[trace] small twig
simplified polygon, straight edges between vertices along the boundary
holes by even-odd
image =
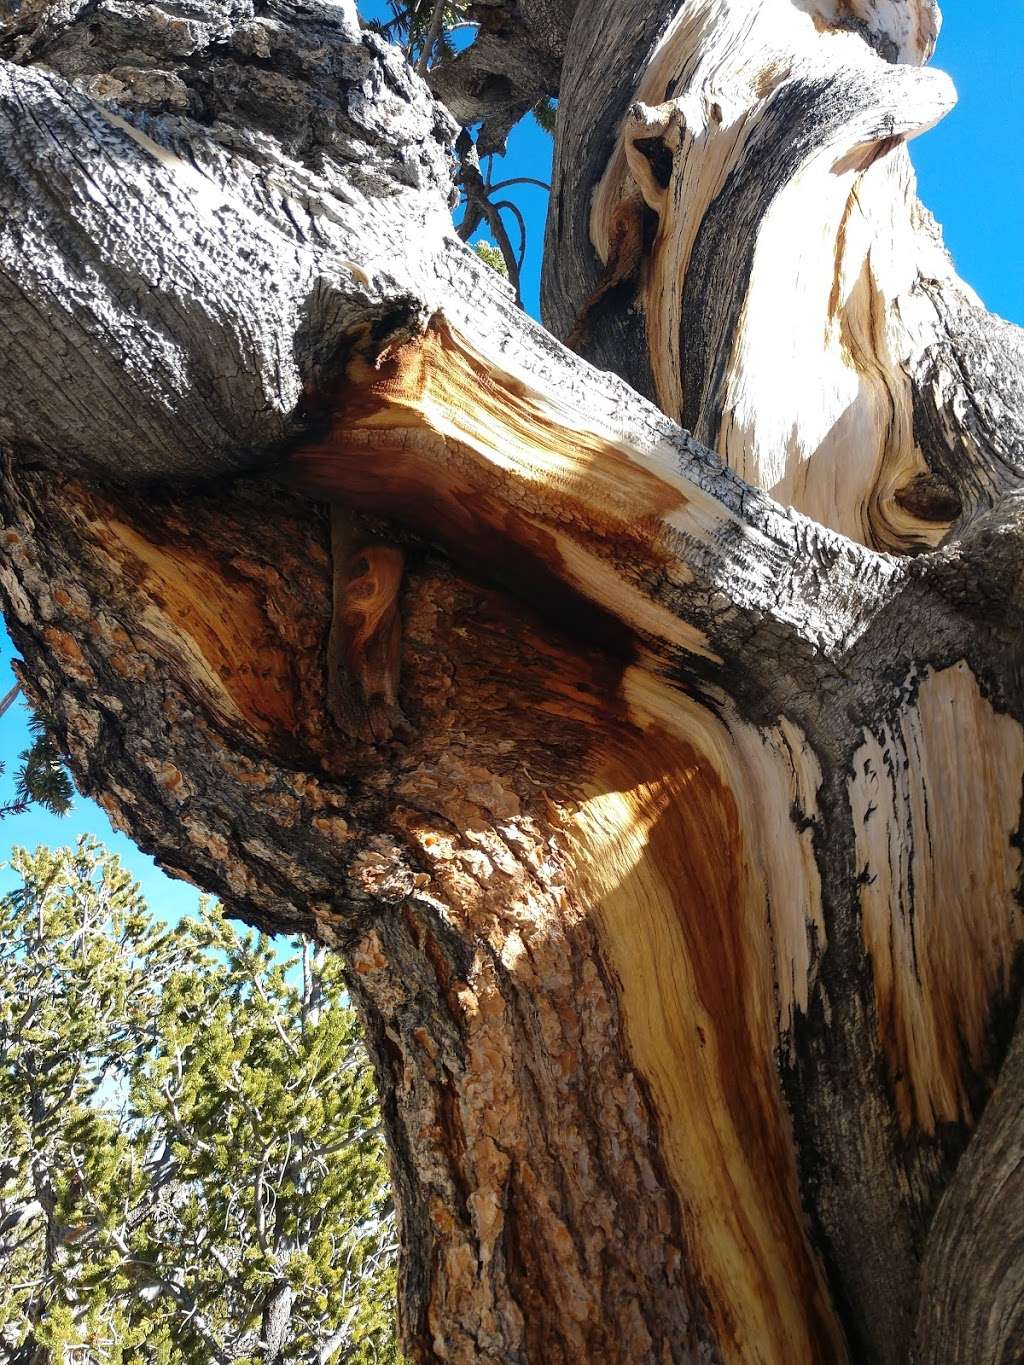
[[[526,226],[522,213],[514,202],[506,200],[497,202],[494,206],[499,212],[507,209],[516,218],[520,234],[520,244],[517,259],[517,268],[521,271],[525,260],[526,248]]]
[[[490,186],[491,192],[495,192],[513,185],[526,184],[532,185],[549,192],[551,188],[551,184],[532,177],[524,176],[520,176],[507,179]]]
[[[430,58],[440,35],[443,22],[444,11],[447,0],[436,0],[424,46],[415,67],[416,73],[424,77],[428,70]]]
[[[0,717],[2,717],[11,707],[21,691],[21,684],[17,682],[10,690],[0,701]]]
[[[464,129],[455,145],[462,164],[458,182],[467,199],[467,211],[457,233],[465,241],[483,220],[487,222],[504,261],[510,282],[514,288],[517,305],[522,308],[520,281],[521,261],[514,252],[499,210],[491,201],[480,167],[476,149],[467,133]],[[525,249],[525,225],[518,210],[510,205],[518,217],[523,231],[523,246]]]
[[[519,265],[499,211],[489,200],[484,200],[482,205],[483,213],[494,236],[496,243],[500,250],[508,273],[509,280],[513,287],[517,305],[522,308]]]
[[[408,37],[404,52],[407,60],[411,63],[416,23],[423,0],[418,0],[408,15]],[[396,19],[400,19],[399,11],[400,6],[392,0],[392,5],[396,12]]]

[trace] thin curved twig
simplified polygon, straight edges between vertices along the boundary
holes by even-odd
[[[499,210],[486,198],[480,206],[501,253],[508,273],[509,280],[513,287],[517,305],[523,308],[520,285],[520,269],[518,260],[514,252]]]
[[[499,212],[508,209],[517,220],[520,234],[520,241],[517,262],[518,268],[521,272],[525,259],[526,247],[526,227],[524,218],[521,211],[514,202],[507,200],[497,202],[494,206]]]
[[[528,176],[522,176],[518,177],[513,177],[489,186],[492,193],[514,185],[524,184],[533,185],[550,193],[551,187],[550,183]]]
[[[21,683],[16,683],[0,701],[0,717],[2,717],[11,707],[21,691]]]

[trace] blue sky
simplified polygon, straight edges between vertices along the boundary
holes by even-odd
[[[93,834],[120,857],[127,869],[141,884],[154,911],[173,919],[195,908],[199,892],[187,884],[167,877],[124,836],[113,830],[105,813],[93,802],[76,795],[71,812],[65,817],[54,816],[38,808],[32,808],[25,814],[6,818],[0,825],[0,859],[7,860],[14,845],[28,846],[72,844],[81,833]],[[0,805],[12,799],[19,754],[30,742],[27,724],[27,709],[21,697],[0,721],[0,757],[7,767],[0,780]],[[4,631],[0,653],[0,687],[4,693],[15,682],[9,664],[14,652]],[[15,886],[18,880],[6,867],[0,868],[0,894]]]
[[[961,274],[980,294],[988,306],[1013,321],[1024,325],[1024,275],[1021,262],[1024,181],[1024,105],[1020,98],[1024,53],[1024,8],[1018,0],[983,7],[974,0],[948,0],[943,7],[945,22],[935,62],[954,77],[961,99],[958,106],[939,127],[913,144],[913,157],[919,173],[921,197],[941,223]],[[10,846],[70,843],[81,833],[94,834],[121,856],[127,868],[140,881],[154,911],[174,919],[194,908],[198,893],[187,885],[167,878],[123,836],[113,831],[99,806],[78,797],[69,816],[60,819],[36,810],[0,823],[0,860],[9,856]],[[528,175],[547,181],[550,174],[551,143],[531,118],[511,134],[508,157],[495,178]],[[519,186],[512,192],[526,217],[531,247],[522,278],[527,309],[536,314],[545,196],[540,190]],[[0,757],[7,763],[7,774],[0,779],[0,799],[9,800],[19,752],[29,743],[24,706],[20,701],[0,721]],[[0,696],[11,686],[9,641],[4,637],[0,654]],[[360,6],[366,14],[386,13],[386,5],[375,3]],[[0,892],[12,885],[11,874],[0,868]]]
[[[934,130],[912,143],[912,155],[919,177],[921,198],[941,223],[961,275],[977,290],[988,307],[1019,324],[1024,324],[1024,264],[1021,259],[1024,212],[1024,103],[1021,98],[1024,67],[1024,7],[1019,0],[1006,0],[996,5],[980,5],[977,0],[948,0],[942,6],[944,22],[934,63],[954,77],[960,104]]]

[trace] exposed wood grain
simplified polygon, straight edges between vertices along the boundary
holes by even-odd
[[[873,969],[880,1033],[888,1057],[901,1125],[974,1124],[978,1079],[990,1073],[991,1015],[1010,995],[1014,964],[1024,935],[1024,917],[1020,908],[1022,801],[1024,789],[1024,731],[1013,719],[993,712],[965,663],[924,678],[914,699],[891,725],[870,736],[854,756],[850,786],[865,941]]]
[[[1024,1119],[1024,1032],[1018,1022],[1017,1034],[977,1133],[941,1203],[930,1233],[923,1269],[920,1311],[912,1358],[916,1365],[937,1365],[946,1361],[986,1361],[998,1365],[1014,1365],[1024,1354],[1024,1298],[1020,1291],[1020,1270],[1024,1246],[1024,1164],[1021,1160],[1021,1132]]]
[[[328,703],[333,719],[345,733],[379,741],[390,738],[395,724],[401,721],[399,694],[401,659],[401,620],[399,600],[405,555],[399,547],[368,542],[351,510],[331,503],[332,616],[327,648]]]
[[[601,266],[614,273],[619,216],[640,191],[650,218],[650,248],[630,294],[605,304],[575,340],[600,364],[622,354],[621,369],[752,484],[860,542],[897,553],[928,551],[1019,482],[1020,433],[978,420],[965,388],[1003,393],[1006,410],[1018,410],[1019,333],[1002,323],[976,326],[977,299],[957,277],[934,223],[920,205],[904,142],[926,131],[956,100],[951,82],[923,66],[933,49],[939,21],[936,4],[840,4],[817,0],[759,0],[753,5],[696,1],[635,29],[636,48],[625,51],[629,15],[579,14],[574,32],[589,62],[573,79],[619,61],[628,90],[601,75],[593,112],[582,95],[563,114],[554,190],[558,213],[549,223],[545,302],[556,329],[568,334],[572,319],[602,293]]]
[[[621,984],[621,1005],[631,1055],[648,1081],[663,1134],[665,1158],[680,1195],[692,1250],[723,1359],[737,1361],[842,1361],[847,1351],[807,1234],[791,1152],[792,1142],[773,1058],[779,1043],[776,991],[793,987],[820,916],[815,875],[800,877],[807,864],[789,815],[793,795],[777,751],[750,735],[771,756],[749,769],[726,728],[697,706],[681,707],[638,683],[630,692],[634,714],[671,714],[674,732],[665,732],[651,716],[642,745],[613,747],[576,819],[597,902],[595,908],[602,944]],[[794,918],[798,932],[786,943],[787,926],[772,923],[775,919]],[[776,837],[797,847],[788,868],[786,847],[770,846]],[[775,961],[793,946],[800,961]]]
[[[849,648],[853,619],[858,631],[894,597],[902,579],[899,566],[838,539],[806,552],[819,533],[746,490],[738,497],[730,476],[648,408],[624,415],[618,404],[588,403],[589,392],[561,388],[549,366],[515,367],[513,355],[489,356],[440,318],[421,338],[390,349],[373,363],[357,353],[340,388],[329,396],[329,417],[318,434],[291,454],[285,474],[301,488],[407,521],[528,594],[568,589],[578,601],[586,599],[663,657],[690,656],[695,664],[720,665],[725,647],[740,638],[747,667],[756,679],[757,631],[764,631],[767,667],[777,670],[777,637],[789,635],[821,660]],[[818,600],[813,607],[803,587],[812,575]]]

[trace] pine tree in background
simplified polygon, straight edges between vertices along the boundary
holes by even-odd
[[[92,841],[81,840],[76,849],[15,851],[13,862],[23,884],[0,902],[0,1349],[18,1365],[79,1365],[331,1362],[383,1365],[397,1360],[393,1340],[393,1228],[385,1167],[369,1072],[336,961],[305,943],[289,962],[276,957],[269,939],[238,934],[211,904],[172,931],[156,922],[119,862]]]
[[[488,265],[506,278],[508,278],[508,270],[501,252],[494,244],[485,240],[481,240],[474,243],[474,249],[479,257]]]
[[[389,0],[390,18],[386,20],[370,20],[367,26],[394,43],[401,44],[414,65],[453,56],[454,52],[449,35],[454,28],[467,22],[468,3],[463,0]]]

